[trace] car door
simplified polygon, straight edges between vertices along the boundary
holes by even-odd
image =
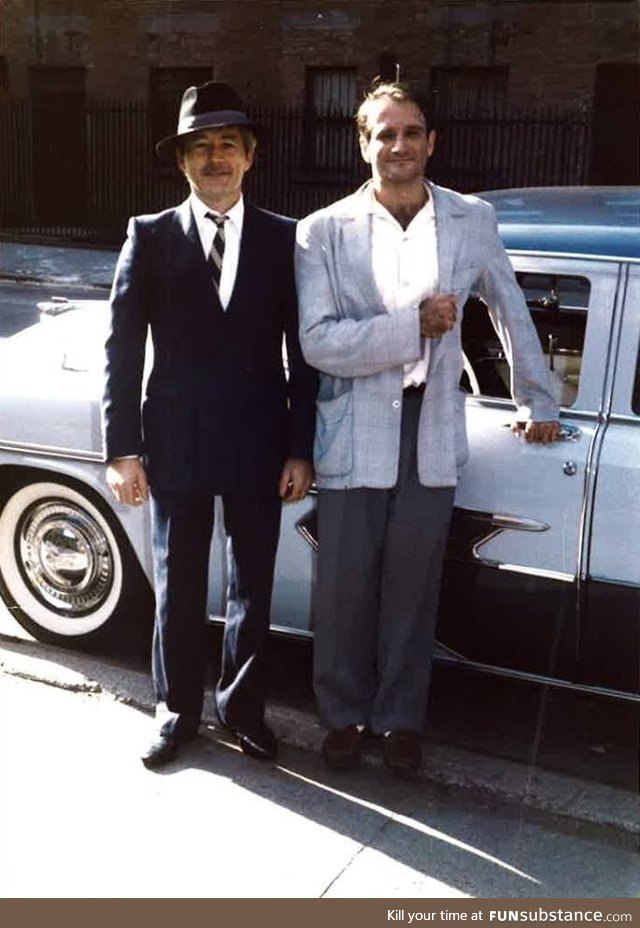
[[[607,367],[612,350],[611,330],[620,271],[616,262],[516,253],[511,258],[537,328],[561,411],[563,440],[549,446],[528,444],[510,432],[515,410],[508,393],[508,368],[493,329],[480,321],[483,308],[473,299],[465,308],[463,343],[472,368],[470,384],[474,392],[466,402],[470,457],[460,475],[442,595],[439,639],[449,654],[521,672],[576,679],[579,656],[579,597],[586,575],[585,533],[594,489],[593,455],[599,430]]]
[[[276,560],[271,609],[271,627],[274,631],[306,637],[310,636],[313,623],[312,606],[312,593],[315,570],[314,548],[300,533],[298,524],[315,511],[312,495],[299,502],[284,504],[282,511],[280,537]],[[226,595],[228,580],[226,561],[227,540],[224,529],[224,518],[221,498],[215,498],[215,525],[210,555],[208,608],[210,622],[221,622],[226,612]]]

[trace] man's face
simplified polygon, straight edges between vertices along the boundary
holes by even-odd
[[[186,137],[182,152],[177,151],[177,160],[179,168],[185,175],[193,192],[199,196],[204,202],[213,207],[221,203],[226,207],[232,205],[240,197],[244,175],[253,163],[253,151],[246,151],[240,129],[236,126],[202,130]]]
[[[359,136],[362,156],[371,166],[373,180],[379,184],[411,184],[423,178],[426,165],[433,152],[435,144],[435,131],[427,132],[424,117],[416,105],[410,102],[399,102],[387,97],[382,97],[370,106],[368,118],[369,137]]]

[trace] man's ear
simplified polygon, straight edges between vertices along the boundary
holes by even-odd
[[[370,163],[370,157],[368,152],[368,148],[369,140],[364,134],[359,134],[359,143],[361,155],[363,159],[366,163]]]
[[[184,174],[184,157],[179,147],[176,147],[175,153],[176,159],[176,163],[179,171]]]
[[[427,137],[427,144],[428,158],[431,158],[435,149],[436,141],[436,131],[432,129],[428,132]]]

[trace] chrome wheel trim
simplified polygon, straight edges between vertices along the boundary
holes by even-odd
[[[95,631],[109,621],[119,601],[123,584],[123,565],[118,543],[104,515],[81,493],[61,483],[41,482],[17,489],[0,513],[0,568],[7,590],[19,608],[33,623],[54,634],[71,637],[80,637]]]
[[[113,577],[113,557],[106,537],[99,524],[84,510],[69,501],[56,499],[32,505],[25,513],[18,532],[18,563],[23,568],[26,582],[32,588],[34,595],[58,611],[67,612],[71,615],[83,615],[99,607],[108,596]]]

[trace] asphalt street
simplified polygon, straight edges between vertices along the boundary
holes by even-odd
[[[117,257],[117,250],[17,242],[0,239],[0,278],[11,279],[27,282],[32,281],[55,282],[60,286],[110,288]]]
[[[26,282],[22,280],[0,280],[0,339],[6,338],[39,321],[38,302],[49,300],[53,297],[64,297],[68,299],[102,299],[105,294],[102,289],[35,282]]]

